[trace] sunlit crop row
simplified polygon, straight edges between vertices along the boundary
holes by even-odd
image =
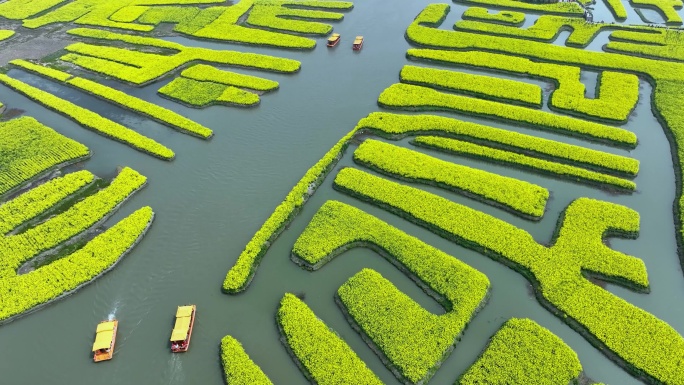
[[[311,378],[312,382],[320,385],[373,384],[382,385],[381,381],[375,375],[346,343],[320,319],[313,312],[306,304],[293,295],[288,293],[282,299],[276,316],[278,325],[284,338],[283,342],[297,361],[307,377]]]
[[[630,0],[630,4],[634,5],[641,8],[649,8],[658,11],[658,13],[664,16],[666,23],[671,24],[682,24],[682,19],[677,10],[682,9],[683,2],[680,0]]]
[[[397,266],[429,293],[447,310],[446,314],[437,316],[426,311],[377,273],[370,270],[364,270],[345,283],[338,291],[338,296],[350,315],[372,342],[382,353],[381,357],[400,372],[399,378],[414,383],[420,380],[425,381],[430,377],[448,355],[467,324],[483,304],[489,288],[489,282],[486,276],[455,258],[354,207],[335,201],[328,201],[319,210],[295,243],[292,253],[310,268],[319,268],[340,253],[351,247],[363,246],[374,250]]]
[[[629,191],[634,191],[637,185],[632,181],[609,175],[603,174],[569,165],[557,163],[524,155],[517,153],[478,145],[454,139],[428,136],[421,136],[414,140],[415,144],[425,147],[439,149],[448,152],[505,164],[573,181],[580,181],[598,186],[609,185]]]
[[[602,242],[603,237],[615,234],[634,236],[638,230],[638,213],[621,205],[582,198],[575,201],[566,210],[559,238],[551,248],[538,244],[529,233],[490,215],[453,202],[430,193],[383,179],[348,167],[339,173],[334,182],[334,187],[365,201],[378,205],[427,228],[464,246],[478,251],[515,269],[535,284],[537,296],[542,304],[578,331],[595,346],[613,351],[612,359],[634,374],[645,375],[663,383],[680,385],[684,384],[680,364],[684,358],[684,338],[668,324],[653,315],[592,283],[583,275],[583,271],[593,272],[606,280],[642,290],[649,285],[643,261],[611,249]]]
[[[173,159],[175,155],[172,150],[141,134],[122,125],[105,118],[94,112],[79,106],[50,93],[46,92],[3,74],[0,74],[0,82],[48,108],[53,110],[73,120],[79,124],[100,134],[124,143],[142,151],[165,160],[169,160]]]
[[[519,25],[525,21],[525,14],[521,12],[509,11],[494,11],[491,14],[487,8],[479,7],[470,7],[462,14],[462,19],[467,20],[477,20],[514,25]]]
[[[87,147],[56,132],[30,117],[20,117],[0,124],[0,195],[5,194],[23,185],[32,179],[60,165],[75,162],[90,156],[90,152]],[[0,75],[0,82],[7,76]]]
[[[223,284],[223,291],[230,293],[237,293],[246,289],[254,275],[261,259],[268,249],[271,243],[294,217],[315,189],[325,177],[345,150],[356,129],[354,129],[334,145],[315,165],[310,168],[268,218],[247,244],[235,263],[228,272]]]
[[[610,52],[617,52],[646,57],[661,58],[679,61],[684,61],[684,34],[681,30],[673,29],[662,29],[654,31],[649,31],[649,33],[640,33],[637,31],[615,31],[610,36],[610,40],[604,49]]]
[[[78,191],[85,186],[93,182],[95,176],[87,170],[80,171],[68,174],[63,177],[55,178],[28,191],[4,203],[0,207],[0,235],[4,235],[24,223],[44,213],[61,201],[67,198]]]
[[[93,226],[112,213],[121,203],[138,190],[143,187],[146,182],[146,177],[129,168],[123,168],[117,177],[107,187],[80,201],[65,211],[19,234],[7,236],[0,239],[0,247],[2,258],[0,262],[0,277],[13,274],[20,265],[43,252],[50,250],[72,239]]]
[[[9,63],[22,68],[37,73],[45,77],[61,81],[74,88],[85,91],[104,100],[114,103],[123,107],[147,116],[169,126],[192,135],[204,138],[210,138],[214,133],[209,129],[168,109],[112,88],[84,78],[74,77],[70,74],[47,67],[22,60],[14,60]]]
[[[239,341],[227,334],[221,341],[221,360],[223,368],[225,381],[227,385],[272,385],[271,381],[255,363],[251,359],[247,354]]]
[[[136,21],[142,24],[158,25],[162,23],[189,24],[199,13],[201,8],[193,7],[165,6],[155,6],[153,7],[149,7]]]
[[[179,77],[158,90],[159,94],[167,98],[195,107],[204,107],[215,104],[237,105],[246,107],[253,106],[259,103],[260,99],[258,95],[235,87],[208,81],[199,81],[183,77]]]
[[[458,385],[495,384],[521,384],[525,383],[542,385],[572,384],[582,371],[582,367],[576,353],[558,337],[532,320],[514,318],[507,321],[494,335],[485,350],[475,363],[466,371],[459,381]]]
[[[179,52],[171,55],[165,55],[131,50],[117,47],[78,43],[72,44],[66,47],[70,54],[62,56],[61,60],[68,61],[87,69],[137,85],[143,85],[158,79],[181,66],[194,61],[200,61],[258,69],[269,71],[290,73],[300,70],[300,61],[258,54],[224,50],[216,50],[198,47],[189,47],[159,39],[82,28],[67,31],[74,36],[87,37],[174,50]]]
[[[635,159],[543,138],[455,119],[432,115],[403,115],[380,112],[373,112],[358,122],[357,128],[370,131],[382,136],[401,137],[412,135],[428,134],[449,136],[462,139],[467,138],[476,142],[486,142],[490,146],[534,155],[545,159],[563,162],[604,172],[622,174],[631,176],[636,175],[639,169],[639,161]]]
[[[400,73],[401,82],[460,92],[490,99],[537,107],[541,107],[542,101],[542,90],[538,85],[494,77],[480,75],[407,65],[403,67]]]
[[[250,11],[249,16],[246,20],[247,24],[271,29],[305,34],[320,35],[324,35],[332,32],[332,25],[313,21],[311,20],[329,20],[338,21],[344,19],[341,13],[307,9],[290,8],[285,6],[291,4],[299,6],[305,6],[327,8],[326,3],[333,5],[339,5],[339,8],[348,9],[352,7],[352,3],[346,2],[311,1],[307,2],[291,1],[282,2],[278,1],[261,1],[257,0]]]
[[[535,128],[543,129],[563,134],[583,137],[622,146],[635,147],[637,139],[635,134],[626,130],[601,124],[553,114],[542,111],[480,99],[439,92],[429,88],[405,84],[394,84],[382,92],[378,99],[378,103],[384,107],[405,109],[430,110],[442,110],[458,112],[518,123]]]
[[[543,187],[517,179],[441,160],[412,150],[370,139],[366,139],[354,153],[354,161],[382,173],[411,181],[416,181],[460,192],[479,200],[487,201],[519,214],[536,218],[543,216],[549,192]],[[453,141],[453,139],[434,138],[438,140]],[[417,141],[423,143],[420,136]]]
[[[516,0],[458,0],[458,2],[465,3],[469,5],[474,5],[474,4],[498,8],[513,9],[537,13],[580,15],[582,14],[582,8],[577,4],[573,2],[558,2],[554,3],[534,2],[527,2]]]
[[[542,63],[525,58],[486,52],[465,52],[417,49],[410,49],[406,55],[411,58],[435,61],[460,66],[482,68],[536,78],[552,80],[558,87],[551,93],[550,106],[577,115],[624,122],[636,105],[639,94],[639,81],[635,75],[609,71],[602,72],[598,79],[596,98],[585,98],[586,88],[580,78],[580,67],[547,63]]]
[[[110,269],[129,251],[143,235],[153,220],[154,214],[150,207],[143,207],[133,213],[90,241],[80,249],[71,254],[25,274],[19,275],[12,274],[0,278],[0,322],[6,321],[10,318],[31,310],[37,306],[60,298],[76,290]]]
[[[207,65],[199,64],[182,71],[181,76],[200,81],[207,81],[244,88],[261,91],[270,91],[279,88],[279,83],[275,81],[254,76],[221,70]]]

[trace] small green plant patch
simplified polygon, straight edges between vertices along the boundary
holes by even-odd
[[[684,34],[681,30],[667,29],[656,29],[655,31],[647,33],[639,31],[615,31],[609,36],[610,40],[603,49],[609,52],[616,52],[658,59],[665,59],[679,61],[684,61]]]
[[[499,8],[519,10],[525,12],[542,13],[568,15],[582,15],[582,8],[577,4],[573,2],[559,2],[555,3],[531,2],[516,0],[458,0],[458,2],[470,5],[479,5]]]
[[[534,107],[542,107],[542,89],[537,85],[511,80],[481,75],[407,65],[403,67],[400,73],[400,79],[402,83],[412,84],[459,92],[473,96]]]
[[[582,367],[576,353],[558,337],[532,320],[514,318],[509,320],[497,331],[480,357],[465,373],[458,382],[459,385],[492,384],[513,384],[532,383],[540,385],[553,385],[573,383],[581,373]]]
[[[183,71],[180,76],[199,81],[208,81],[221,84],[265,92],[278,89],[279,83],[271,80],[248,75],[241,74],[228,71],[224,71],[208,65],[199,64],[191,67]]]
[[[543,215],[549,193],[545,188],[531,183],[485,171],[444,161],[412,150],[370,139],[366,139],[354,153],[354,161],[376,171],[408,181],[434,185],[461,193],[479,200],[494,204],[516,214],[535,219],[540,219]],[[454,140],[438,138],[447,141]]]
[[[462,19],[467,20],[474,20],[505,24],[506,25],[521,25],[525,20],[525,14],[521,12],[509,11],[495,11],[491,14],[487,8],[479,7],[470,7],[462,14]]]
[[[511,121],[534,128],[544,129],[563,134],[582,137],[619,146],[632,147],[636,146],[636,135],[630,131],[597,123],[589,122],[565,116],[556,115],[546,112],[484,100],[439,92],[429,88],[405,84],[394,84],[383,91],[379,97],[378,102],[383,107],[398,109],[421,110],[441,110],[458,112],[500,120]]]
[[[146,153],[165,160],[169,160],[173,159],[175,155],[173,151],[155,141],[128,128],[122,125],[105,118],[96,113],[60,98],[52,94],[29,85],[21,81],[11,78],[5,74],[0,74],[0,82],[46,107],[55,111],[71,119],[81,125],[97,133],[121,142]]]
[[[381,352],[381,358],[400,379],[411,383],[426,382],[450,353],[463,330],[485,302],[490,284],[486,276],[455,258],[423,242],[356,208],[337,201],[326,201],[294,244],[293,257],[309,269],[318,269],[336,256],[353,247],[362,246],[372,249],[397,266],[431,295],[448,311],[444,315],[435,315],[426,311],[415,302],[374,271],[365,269],[346,282],[338,291],[339,300],[349,316],[367,337],[366,341]]]
[[[259,103],[259,96],[255,94],[242,90],[238,88],[208,81],[199,81],[183,77],[179,77],[158,90],[159,94],[167,98],[195,107],[201,108],[216,104],[236,105],[246,107],[254,106]]]
[[[8,19],[17,20],[22,20],[51,8],[69,0],[8,0],[0,4],[0,16]]]
[[[199,14],[200,9],[196,7],[187,7],[169,6],[167,7],[149,7],[137,20],[137,22],[143,24],[155,25],[156,26],[162,23],[187,24]]]
[[[435,149],[497,163],[501,163],[540,173],[574,181],[580,181],[601,187],[612,187],[629,192],[636,190],[636,184],[632,181],[609,175],[603,174],[569,165],[556,163],[508,151],[483,146],[454,139],[429,136],[419,136],[412,142],[418,146]],[[526,200],[520,197],[524,202]]]
[[[90,152],[87,147],[60,134],[30,117],[21,117],[0,123],[0,196],[21,187],[33,179],[67,164],[78,162],[90,156]]]
[[[272,385],[271,381],[255,363],[251,359],[245,351],[241,343],[231,336],[228,335],[221,339],[221,360],[223,368],[225,381],[227,385]]]
[[[307,305],[292,294],[287,293],[282,299],[276,317],[277,323],[283,337],[283,342],[304,373],[311,381],[321,385],[363,384],[374,385],[383,385],[377,377],[342,339],[322,321],[313,312]]]

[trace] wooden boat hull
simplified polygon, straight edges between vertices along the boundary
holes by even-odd
[[[338,39],[333,42],[330,42],[330,40],[327,44],[327,47],[334,47],[339,43],[341,39]]]
[[[118,331],[118,320],[114,320],[113,322],[115,323],[113,331],[113,337],[111,347],[109,351],[109,352],[104,353],[98,352],[94,352],[93,357],[94,362],[99,362],[108,360],[112,360],[115,348],[117,331]]]
[[[189,327],[188,334],[186,341],[187,341],[184,345],[177,348],[174,348],[172,343],[171,350],[174,353],[187,352],[189,348],[193,330],[196,313],[196,305],[191,305],[193,306],[193,310]]]

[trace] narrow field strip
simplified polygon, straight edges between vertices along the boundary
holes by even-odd
[[[282,299],[276,316],[276,320],[282,336],[281,340],[306,377],[317,384],[322,385],[353,384],[382,385],[381,381],[376,376],[336,332],[331,329],[320,319],[313,312],[306,304],[292,294],[287,293]]]
[[[16,270],[24,263],[42,253],[57,247],[77,236],[112,214],[118,206],[145,185],[147,178],[129,168],[124,168],[109,186],[80,201],[65,211],[21,233],[0,238],[0,250],[2,254],[0,261],[0,277],[16,274]]]
[[[638,173],[639,167],[639,161],[633,158],[617,155],[556,141],[451,118],[433,115],[405,115],[382,112],[373,112],[358,122],[357,128],[361,130],[367,130],[382,136],[388,136],[394,138],[401,138],[411,135],[442,135],[470,141],[505,150],[526,154],[556,162],[560,162],[591,169],[595,171],[623,176],[632,177]]]
[[[383,91],[379,97],[378,102],[382,107],[399,109],[418,110],[442,110],[461,113],[509,122],[515,122],[529,127],[543,129],[572,136],[576,136],[613,145],[632,148],[636,146],[637,139],[635,134],[627,130],[541,111],[479,99],[442,93],[429,88],[405,84],[394,84]]]
[[[403,67],[400,73],[400,82],[452,91],[461,92],[472,96],[483,97],[490,99],[533,107],[542,107],[542,89],[537,85],[517,81],[481,75],[407,65]]]
[[[90,150],[85,146],[60,134],[30,117],[21,117],[0,123],[0,196],[10,193],[39,177],[62,166],[84,160],[91,155]],[[1,82],[5,75],[0,75]]]
[[[107,101],[145,116],[184,133],[203,138],[210,138],[213,134],[212,130],[201,125],[168,109],[133,96],[126,93],[81,77],[75,77],[65,72],[60,71],[47,67],[22,60],[12,60],[10,64],[50,79],[63,82],[73,88],[86,92],[103,100]]]
[[[44,213],[57,204],[76,193],[84,187],[90,184],[95,180],[95,176],[87,170],[77,171],[61,177],[53,179],[30,190],[0,205],[0,235],[4,236],[18,226],[39,216]]]
[[[485,171],[445,161],[408,149],[367,138],[357,149],[354,153],[354,161],[378,172],[404,180],[436,186],[461,193],[467,196],[505,209],[519,215],[533,219],[539,219],[543,216],[549,193],[547,189],[531,183]],[[419,142],[423,137],[418,137],[415,141]],[[448,142],[452,139],[442,139]]]
[[[294,261],[308,269],[319,269],[342,253],[355,247],[368,247],[396,266],[446,309],[446,314],[436,315],[428,312],[374,271],[365,269],[348,280],[338,291],[338,303],[345,308],[346,314],[352,324],[357,326],[364,339],[395,375],[404,383],[427,382],[451,351],[469,322],[486,302],[490,283],[484,274],[451,256],[359,209],[337,201],[327,201],[317,212],[295,243],[292,254]]]
[[[550,385],[569,384],[578,378],[582,370],[582,366],[576,353],[558,337],[532,320],[526,319],[512,318],[505,323],[494,335],[485,349],[476,362],[465,372],[457,383],[461,385],[492,384],[514,384],[533,383],[537,385]]]
[[[220,347],[221,353],[221,361],[225,380],[228,385],[272,385],[271,381],[255,363],[251,359],[245,351],[241,343],[236,339],[229,335],[222,338]]]
[[[52,94],[29,85],[21,81],[11,78],[5,74],[0,74],[0,82],[44,106],[54,111],[99,134],[121,142],[141,151],[165,160],[172,160],[175,155],[173,151],[159,143],[126,127],[101,116],[96,113],[60,98]]]
[[[434,149],[484,160],[497,164],[501,163],[522,169],[573,181],[581,181],[597,187],[607,187],[607,185],[631,192],[636,190],[636,184],[632,181],[568,165],[556,163],[523,155],[516,153],[483,146],[454,139],[428,136],[418,136],[412,143],[418,146]]]

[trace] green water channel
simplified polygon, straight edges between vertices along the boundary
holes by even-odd
[[[264,75],[281,83],[279,91],[263,96],[261,106],[251,109],[216,107],[196,111],[157,97],[155,93],[168,79],[137,90],[112,81],[106,83],[177,111],[215,130],[215,136],[209,142],[186,136],[98,100],[14,69],[10,74],[133,127],[174,149],[178,157],[172,162],[163,162],[97,135],[1,86],[2,101],[11,108],[20,108],[60,132],[87,145],[93,152],[92,159],[75,168],[85,168],[103,177],[111,177],[119,165],[129,166],[149,177],[149,185],[126,204],[110,223],[144,205],[151,205],[158,215],[146,238],[112,272],[68,298],[0,328],[0,384],[223,384],[219,356],[219,340],[228,333],[240,340],[256,363],[278,384],[307,384],[281,344],[273,316],[284,292],[300,293],[317,315],[338,332],[386,384],[399,383],[348,324],[332,299],[337,288],[362,267],[374,268],[426,308],[439,314],[443,310],[389,263],[365,249],[354,249],[315,273],[303,271],[288,259],[294,241],[320,205],[331,198],[348,202],[449,253],[485,273],[493,284],[489,305],[476,316],[458,346],[429,383],[439,385],[452,384],[476,358],[492,334],[510,317],[530,317],[559,336],[577,352],[588,376],[600,382],[616,385],[639,383],[537,303],[526,280],[505,266],[458,246],[397,217],[333,191],[329,177],[293,223],[269,251],[248,291],[235,297],[220,293],[223,278],[249,239],[304,172],[363,117],[378,109],[375,101],[382,90],[397,81],[409,45],[403,38],[406,27],[429,1],[399,0],[389,3],[359,2],[334,29],[342,34],[342,41],[334,50],[325,48],[322,38],[313,52],[285,51],[172,38],[182,44],[265,53],[301,60],[303,69],[297,75]],[[596,189],[476,161],[425,151],[440,158],[512,176],[547,187],[553,192],[544,219],[537,223],[522,220],[502,211],[435,188],[422,188],[497,216],[531,232],[538,242],[549,242],[560,211],[578,197],[586,196],[627,205],[641,213],[641,236],[636,240],[611,240],[612,248],[643,258],[648,268],[652,291],[646,296],[610,284],[605,288],[656,315],[684,334],[684,279],[675,250],[672,208],[675,188],[672,163],[666,137],[650,110],[651,87],[643,81],[640,102],[627,127],[639,136],[639,147],[630,153],[555,135],[466,117],[459,118],[637,157],[642,162],[634,195],[612,195]],[[199,312],[189,353],[172,356],[168,342],[176,305],[195,303]],[[92,364],[90,349],[96,323],[113,315],[120,321],[115,358],[106,363]],[[466,7],[454,5],[442,28],[450,28]],[[366,36],[363,52],[352,52],[350,45],[354,35]],[[337,167],[352,166],[352,145]],[[590,88],[594,88],[595,74],[587,73],[584,78]],[[590,47],[600,49],[607,36],[601,35]],[[547,100],[551,84],[525,80],[543,86]],[[596,12],[608,12],[601,3]]]

